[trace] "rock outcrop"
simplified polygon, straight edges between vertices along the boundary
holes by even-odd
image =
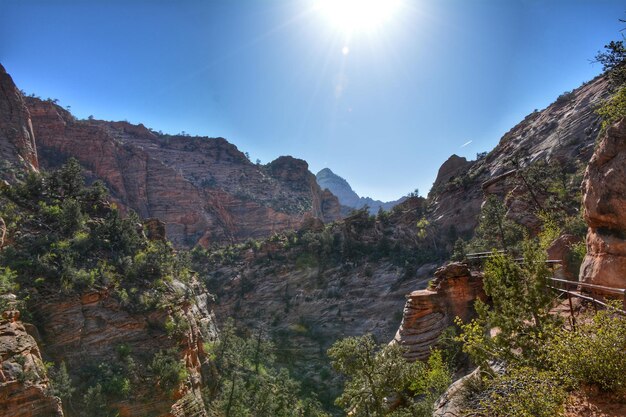
[[[367,197],[361,197],[354,191],[346,180],[336,174],[328,168],[324,168],[316,174],[316,179],[319,186],[323,189],[327,189],[337,197],[342,207],[342,213],[347,216],[353,210],[368,207],[370,214],[376,215],[381,208],[388,211],[406,199],[406,196],[394,201],[384,202]]]
[[[504,197],[515,188],[514,181],[507,180],[515,175],[513,160],[518,161],[522,167],[540,161],[551,163],[559,163],[569,173],[575,172],[579,164],[586,165],[592,155],[595,141],[600,128],[600,118],[595,112],[597,105],[609,95],[608,82],[606,76],[600,76],[567,94],[563,95],[544,110],[533,112],[503,136],[498,144],[492,151],[475,161],[464,161],[464,158],[453,156],[443,164],[429,196],[431,201],[429,219],[434,222],[444,231],[467,238],[471,235],[478,223],[478,217],[485,193],[496,193]],[[508,205],[515,203],[516,207],[509,207],[510,217],[523,223],[533,226],[533,219],[517,219],[516,216],[528,213],[528,207],[524,208],[519,200],[511,199]]]
[[[452,263],[438,269],[435,273],[435,278],[428,289],[414,291],[407,295],[407,300],[404,308],[402,321],[393,342],[397,343],[406,348],[405,357],[409,360],[424,360],[428,358],[431,346],[437,343],[438,338],[446,328],[454,323],[455,316],[467,321],[473,314],[473,304],[476,299],[487,300],[482,285],[482,277],[479,273],[471,272],[465,264],[459,263]]]
[[[583,195],[584,217],[589,227],[587,238],[587,253],[580,271],[580,280],[589,283],[619,288],[626,288],[626,119],[622,119],[609,128],[601,140],[586,170],[583,185]]]
[[[238,242],[251,238],[261,238],[283,230],[296,229],[309,217],[316,217],[328,222],[340,218],[339,206],[334,195],[321,191],[306,162],[290,157],[281,157],[266,166],[251,163],[242,152],[222,138],[175,136],[158,134],[141,125],[135,125],[125,122],[109,122],[94,120],[76,120],[69,112],[50,102],[28,98],[27,103],[40,150],[40,159],[43,167],[54,167],[68,157],[76,157],[92,178],[104,180],[119,206],[134,209],[142,218],[157,217],[166,224],[167,235],[177,246],[192,246],[199,242],[204,245]]]
[[[19,318],[19,312],[15,310],[9,310],[4,312],[0,320],[0,359],[1,363],[0,376],[0,417],[62,417],[63,415],[60,399],[51,395],[45,368],[38,345],[33,337],[28,334],[24,325]]]
[[[37,170],[38,166],[38,161],[33,130],[29,113],[21,93],[10,76],[0,64],[0,180],[15,180],[16,175],[21,175],[25,172]]]

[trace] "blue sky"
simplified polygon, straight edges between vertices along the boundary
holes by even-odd
[[[20,88],[43,97],[57,98],[78,116],[142,123],[157,130],[223,137],[265,163],[286,154],[307,160],[313,173],[327,166],[347,179],[358,194],[385,200],[395,199],[417,188],[424,195],[430,187],[440,166],[453,152],[470,158],[495,146],[501,136],[534,109],[544,108],[565,90],[570,90],[598,74],[602,68],[589,62],[608,41],[619,38],[626,6],[623,1],[597,0],[405,0],[389,20],[372,32],[363,31],[348,37],[308,0],[134,0],[0,0],[0,60]]]

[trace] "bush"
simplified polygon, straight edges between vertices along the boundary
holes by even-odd
[[[626,317],[613,313],[607,309],[596,313],[592,320],[581,323],[574,331],[561,330],[551,341],[547,349],[548,358],[553,368],[562,370],[566,378],[575,384],[580,383],[596,385],[601,389],[607,391],[615,391],[626,390]]]
[[[174,349],[168,349],[170,350],[159,351],[154,357],[149,367],[155,376],[159,387],[166,392],[170,392],[177,388],[188,376],[187,371],[183,363],[179,358],[178,352]]]
[[[618,120],[626,116],[626,86],[619,88],[616,94],[604,103],[597,111],[597,112],[603,119],[601,127],[601,131],[605,131],[607,128]]]
[[[492,377],[487,376],[480,379],[476,377],[466,381],[466,406],[465,415],[471,415],[495,417],[552,417],[560,414],[567,395],[563,388],[559,385],[559,379],[552,373],[525,367],[524,368],[510,369],[505,374]]]

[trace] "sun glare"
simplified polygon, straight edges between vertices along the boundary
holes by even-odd
[[[316,9],[324,15],[337,29],[349,34],[356,32],[371,31],[377,30],[384,24],[389,21],[398,10],[401,4],[401,0],[317,0],[315,5]]]

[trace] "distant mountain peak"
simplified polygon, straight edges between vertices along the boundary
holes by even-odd
[[[316,173],[316,180],[321,189],[327,189],[333,193],[338,199],[341,205],[348,211],[354,209],[360,209],[367,206],[371,214],[376,214],[380,209],[389,210],[407,198],[405,197],[395,201],[385,202],[367,197],[361,197],[355,192],[347,181],[342,177],[336,174],[329,168],[325,168]]]

